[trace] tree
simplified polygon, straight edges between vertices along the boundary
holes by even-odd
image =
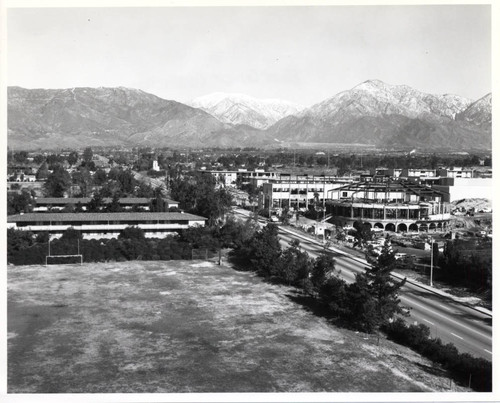
[[[14,154],[14,159],[16,163],[23,164],[27,162],[28,152],[26,151],[19,151]]]
[[[50,173],[49,172],[47,162],[43,162],[39,168],[36,173],[36,178],[38,181],[42,181],[47,179]]]
[[[164,199],[162,194],[162,190],[160,186],[154,190],[155,197],[151,199],[150,206],[150,211],[153,212],[165,212],[167,208],[167,204]]]
[[[44,191],[47,197],[64,197],[65,192],[70,188],[71,184],[71,177],[69,173],[65,169],[60,166],[56,166],[53,172],[48,176],[47,180],[44,184]]]
[[[47,156],[46,161],[50,170],[54,170],[56,166],[60,165],[64,162],[64,158],[60,155],[56,154],[51,154]]]
[[[315,260],[311,272],[310,280],[313,290],[318,294],[325,281],[326,283],[327,278],[334,274],[339,274],[340,272],[335,273],[335,260],[327,250],[323,250],[321,254]]]
[[[373,295],[373,291],[367,276],[363,274],[357,274],[355,282],[346,287],[346,305],[345,317],[350,320],[351,325],[363,331],[371,333],[377,328],[380,322],[380,319],[377,314],[376,300]]]
[[[67,162],[71,165],[75,165],[78,160],[78,153],[75,151],[71,151],[67,158]]]
[[[143,241],[146,239],[145,236],[144,232],[141,228],[134,226],[128,226],[121,231],[118,237],[118,239],[127,239],[139,241]]]
[[[121,212],[124,210],[123,209],[119,201],[120,199],[119,195],[117,193],[115,194],[114,194],[112,198],[111,203],[108,204],[105,209],[108,212]]]
[[[220,219],[224,220],[224,216],[230,209],[232,198],[231,194],[225,189],[221,188],[217,189],[215,187],[216,183],[215,178],[211,175],[196,172],[189,175],[181,176],[172,179],[171,184],[171,196],[175,199],[179,201],[181,208],[191,213],[203,216],[208,218],[208,225],[215,225]]]
[[[279,271],[280,260],[282,251],[278,236],[278,228],[274,225],[268,225],[259,231],[247,242],[238,250],[238,254],[247,262],[250,262],[251,266],[255,270],[261,275],[265,277],[269,277],[274,273]]]
[[[252,238],[258,230],[259,228],[258,224],[252,219],[247,219],[244,223],[230,216],[225,222],[223,226],[219,228],[218,235],[221,247],[229,247],[238,249]]]
[[[114,168],[109,171],[108,178],[117,182],[119,186],[120,191],[124,194],[133,194],[137,183],[131,170],[124,170],[121,168]]]
[[[90,163],[92,160],[93,156],[93,152],[91,147],[87,147],[86,149],[85,147],[82,157],[84,162],[86,163]]]
[[[31,192],[24,188],[20,193],[9,193],[7,199],[7,211],[8,215],[10,215],[29,212],[32,211],[33,205],[35,203],[33,198]]]
[[[94,194],[93,198],[90,200],[87,206],[87,211],[90,212],[100,212],[102,208],[103,204],[103,198],[102,194],[99,192],[95,194]]]
[[[127,227],[121,231],[118,237],[119,243],[119,248],[122,255],[128,260],[136,259],[141,258],[148,253],[148,247],[144,233],[142,229],[138,227]]]
[[[298,240],[293,240],[290,245],[282,254],[279,264],[274,266],[279,270],[274,274],[277,276],[288,285],[293,285],[304,287],[307,279],[309,278],[313,265],[312,261],[307,253],[300,250],[300,244]]]
[[[284,207],[281,214],[280,219],[284,225],[288,225],[290,221],[289,210],[289,208],[288,207]]]
[[[354,301],[351,307],[351,314],[353,318],[357,318],[358,322],[363,330],[370,332],[385,324],[397,314],[405,313],[400,305],[399,290],[405,283],[406,279],[399,281],[395,281],[391,275],[391,271],[395,269],[396,263],[395,254],[390,245],[387,239],[381,253],[374,262],[372,258],[372,265],[366,268],[365,272],[357,275],[355,283],[350,289],[350,295]]]
[[[11,262],[13,257],[18,253],[22,252],[28,248],[33,245],[33,233],[26,231],[9,228],[7,231],[7,251],[8,261]]]
[[[81,167],[78,171],[73,172],[72,179],[74,184],[78,186],[80,190],[80,197],[87,197],[89,193],[92,181],[92,177],[89,171],[85,167]]]
[[[107,179],[107,175],[105,171],[103,169],[99,168],[94,172],[93,179],[95,185],[99,186],[103,185],[106,181]]]
[[[41,164],[45,161],[45,157],[41,154],[38,154],[33,157],[33,162],[36,164]]]
[[[355,241],[353,247],[359,246],[361,249],[369,240],[370,242],[373,238],[373,234],[369,225],[370,224],[363,223],[360,221],[356,221],[354,224],[355,229],[356,227],[356,232],[354,233]]]

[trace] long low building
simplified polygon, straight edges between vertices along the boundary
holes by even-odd
[[[204,226],[207,218],[185,213],[163,212],[127,212],[125,213],[32,213],[9,216],[7,220],[7,227],[21,230],[30,231],[34,233],[47,232],[53,237],[60,237],[70,226],[81,233],[85,239],[116,238],[124,228],[131,226],[140,227],[145,233],[145,237],[156,238],[161,238],[183,229],[196,226]]]

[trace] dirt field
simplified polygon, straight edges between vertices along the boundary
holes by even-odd
[[[8,267],[8,393],[22,393],[205,392],[389,392],[450,391],[450,380],[429,362],[405,348],[382,339],[378,347],[375,338],[335,327],[290,300],[295,291],[291,288],[267,284],[252,274],[205,262],[133,262],[59,266]],[[453,384],[451,391],[465,391]]]

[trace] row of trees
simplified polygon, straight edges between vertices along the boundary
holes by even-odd
[[[125,170],[121,168],[112,168],[108,174],[102,169],[98,169],[92,173],[85,167],[80,167],[71,174],[60,165],[56,165],[50,174],[47,168],[47,173],[41,173],[47,177],[44,186],[44,192],[47,197],[63,197],[68,191],[73,184],[79,188],[78,197],[87,197],[92,191],[96,187],[100,188],[104,197],[111,197],[116,193],[120,193],[120,195],[134,195],[141,189],[131,170]],[[39,168],[39,173],[44,169],[43,165]]]
[[[422,324],[408,326],[403,319],[399,318],[394,321],[386,325],[384,329],[390,339],[400,344],[407,346],[433,361],[442,365],[461,384],[470,386],[473,390],[484,392],[492,392],[492,367],[491,362],[481,358],[474,357],[467,353],[460,353],[455,346],[451,343],[444,345],[440,339],[431,337],[429,328]]]
[[[401,152],[393,154],[366,153],[364,154],[340,153],[322,154],[318,155],[313,152],[301,150],[295,151],[285,150],[281,152],[271,153],[266,155],[249,152],[241,152],[227,153],[216,160],[227,169],[242,166],[254,168],[263,163],[267,168],[274,165],[320,167],[336,167],[341,175],[352,170],[376,168],[382,166],[389,168],[420,168],[425,167],[436,168],[440,166],[470,166],[479,165],[480,159],[478,155],[466,155],[468,156],[439,154],[413,155],[409,158],[405,153]],[[485,166],[491,166],[491,158],[485,158]]]
[[[271,280],[298,287],[314,298],[324,311],[357,329],[368,332],[372,332],[378,329],[396,315],[405,313],[398,297],[398,291],[404,284],[406,280],[396,281],[390,275],[396,263],[393,253],[387,243],[381,254],[365,272],[357,275],[354,283],[348,284],[341,278],[335,268],[335,262],[330,253],[325,250],[316,260],[311,259],[308,254],[300,249],[300,244],[296,241],[283,251],[279,242],[277,225],[268,225],[239,247],[234,250],[234,256],[238,262],[247,262],[247,266],[256,271],[260,275]]]
[[[56,210],[65,213],[98,212],[121,212],[128,211],[118,202],[122,194],[120,190],[111,193],[106,187],[95,193],[88,203],[83,203],[69,204],[61,210]],[[23,188],[19,193],[15,192],[9,193],[7,197],[7,209],[8,215],[31,212],[36,205],[36,201],[34,192]],[[150,199],[149,207],[148,211],[155,212],[180,211],[176,208],[169,208],[167,203],[164,199],[162,193],[162,188],[158,188],[154,189],[147,184],[141,184],[139,188],[141,190],[135,193],[141,197]],[[146,211],[144,208],[134,206],[131,211]],[[111,197],[111,202],[107,203],[103,202],[105,197]]]
[[[250,220],[246,223],[242,223],[233,219],[228,219],[224,225],[219,227],[196,227],[183,230],[179,234],[161,238],[146,238],[142,229],[135,227],[125,228],[120,234],[118,238],[108,239],[83,239],[82,233],[71,228],[64,232],[61,238],[50,240],[50,250],[52,255],[65,255],[76,254],[78,250],[83,256],[84,262],[124,261],[131,260],[164,260],[191,259],[193,249],[207,249],[214,252],[222,248],[231,248],[240,246],[250,238],[256,229],[254,222]],[[17,265],[38,264],[44,264],[49,246],[49,233],[40,233],[36,235],[30,232],[12,229],[8,229],[7,236],[7,258],[9,263]]]

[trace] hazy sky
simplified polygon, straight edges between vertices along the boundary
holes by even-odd
[[[427,93],[452,93],[476,99],[491,91],[491,39],[490,6],[466,5],[438,6],[419,6],[218,7],[158,8],[75,8],[7,9],[7,84],[31,88],[53,88],[119,86],[138,88],[164,98],[185,101],[214,92],[238,92],[261,98],[281,98],[309,106],[369,79],[377,78],[391,84],[406,84]]]

